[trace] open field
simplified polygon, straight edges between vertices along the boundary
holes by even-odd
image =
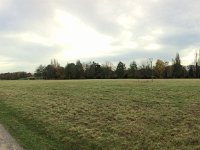
[[[190,149],[200,149],[200,80],[155,80],[153,83],[147,80],[78,80],[76,81],[0,81],[0,121],[11,133],[24,148],[28,150],[63,149],[72,149],[76,150],[81,149],[113,149],[117,150],[124,149]]]

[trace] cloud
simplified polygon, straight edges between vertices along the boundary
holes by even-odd
[[[30,1],[22,0],[14,1],[16,0],[8,0],[8,1],[7,5],[3,6],[5,8],[2,10],[0,10],[0,30],[3,31],[13,31],[20,30],[22,31],[27,30],[31,30],[34,26],[35,28],[38,24],[42,24],[46,25],[45,21],[46,22],[52,16],[52,12],[51,10],[53,9],[50,3],[47,3],[47,1],[31,0]]]
[[[156,0],[143,1],[139,0],[88,0],[58,0],[54,1],[44,0],[0,0],[0,51],[1,61],[0,65],[5,67],[0,72],[7,71],[16,71],[20,68],[26,70],[34,71],[33,66],[29,64],[48,63],[51,58],[56,58],[61,61],[63,66],[69,61],[74,61],[78,59],[85,61],[93,59],[100,62],[109,61],[117,62],[118,60],[129,62],[133,59],[138,60],[146,59],[150,57],[155,59],[160,58],[169,61],[175,56],[176,52],[180,53],[183,60],[183,64],[187,64],[192,63],[193,57],[193,50],[199,48],[200,30],[199,1],[192,1],[184,0],[180,2],[171,0],[162,1]],[[18,67],[23,65],[27,63],[26,67]]]

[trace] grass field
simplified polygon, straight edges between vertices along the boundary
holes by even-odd
[[[97,149],[105,150],[110,149],[121,150],[136,149],[140,150],[145,149],[192,149],[200,149],[200,80],[155,80],[153,83],[147,80],[79,80],[75,81],[0,81],[0,121],[11,133],[26,150],[46,150],[53,149],[57,150],[68,149],[72,150]]]

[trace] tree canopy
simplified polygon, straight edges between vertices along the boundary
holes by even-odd
[[[151,78],[153,73],[154,78],[200,78],[200,68],[198,64],[194,65],[184,66],[181,64],[181,60],[178,52],[175,57],[172,61],[172,65],[169,65],[169,62],[159,59],[156,60],[152,71],[151,64],[147,61],[138,66],[134,60],[130,63],[127,69],[126,64],[121,61],[119,61],[116,67],[110,62],[106,62],[105,64],[100,64],[94,61],[86,63],[83,63],[79,60],[74,63],[69,63],[64,67],[61,66],[56,59],[52,59],[50,63],[46,66],[40,64],[36,69],[34,75],[36,79],[103,79],[126,78]],[[0,74],[0,79],[9,80],[24,79],[33,75],[31,73],[21,72],[15,72],[13,73],[4,73]]]

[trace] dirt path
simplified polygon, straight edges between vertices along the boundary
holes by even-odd
[[[23,150],[16,142],[11,136],[0,123],[0,150]]]

